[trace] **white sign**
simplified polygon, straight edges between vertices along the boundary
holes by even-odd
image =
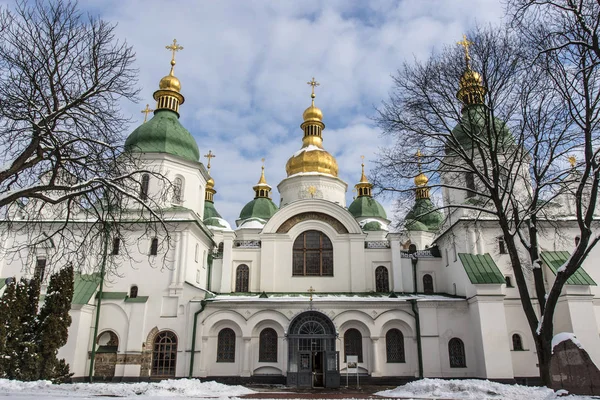
[[[357,373],[358,373],[358,356],[356,355],[349,355],[345,358],[347,358],[347,372],[352,374]]]

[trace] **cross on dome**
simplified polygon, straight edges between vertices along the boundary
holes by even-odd
[[[459,45],[463,47],[465,52],[465,60],[468,68],[469,66],[470,68],[470,61],[471,59],[469,53],[469,46],[473,45],[473,42],[469,41],[467,38],[466,34],[463,34],[463,40],[456,43]]]
[[[212,150],[209,150],[208,154],[204,155],[205,158],[207,158],[207,169],[210,173],[210,167],[211,169],[210,162],[211,164],[211,159],[216,157],[216,155],[212,153]]]
[[[315,92],[315,87],[320,85],[320,83],[316,81],[314,77],[313,77],[311,81],[307,82],[307,84],[311,86],[311,97],[314,99],[316,97]]]
[[[154,111],[154,110],[149,108],[149,104],[147,104],[145,109],[140,112],[145,114],[144,121],[144,123],[147,122],[147,117],[149,113]]]
[[[166,49],[172,51],[172,56],[171,63],[172,67],[171,69],[171,73],[173,73],[173,68],[175,64],[175,54],[176,52],[184,49],[183,46],[182,46],[178,44],[176,39],[173,39],[173,43],[170,45],[165,46]]]

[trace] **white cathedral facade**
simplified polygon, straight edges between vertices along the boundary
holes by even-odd
[[[287,177],[278,184],[279,206],[272,201],[272,189],[262,172],[253,198],[243,209],[233,228],[217,213],[218,199],[210,172],[199,160],[199,148],[193,137],[179,122],[180,84],[172,71],[160,81],[155,115],[131,134],[125,145],[150,167],[166,175],[178,188],[173,198],[164,201],[164,216],[173,228],[174,245],[163,255],[155,237],[147,237],[126,253],[137,262],[135,269],[124,262],[117,275],[105,280],[101,294],[99,281],[92,276],[77,275],[68,343],[58,354],[69,362],[75,380],[88,376],[92,347],[95,351],[94,376],[115,381],[189,377],[275,382],[302,387],[338,387],[347,369],[347,356],[357,356],[359,374],[373,382],[423,377],[482,378],[511,381],[538,376],[535,348],[521,304],[496,222],[478,219],[459,209],[449,219],[434,211],[414,220],[403,232],[390,233],[385,210],[371,195],[371,185],[363,172],[356,186],[358,197],[348,206],[346,200],[347,183],[339,179],[336,159],[322,147],[323,115],[313,102],[303,113],[301,148],[286,162]],[[556,331],[573,332],[600,366],[600,269],[600,247],[590,255],[580,271],[567,284],[556,311]],[[540,234],[544,276],[550,286],[557,266],[567,258],[575,240],[576,222],[566,217]],[[28,276],[34,268],[4,254],[0,260],[0,287],[8,277]],[[412,212],[416,218],[432,207],[425,175],[415,177],[417,200]],[[141,178],[141,195],[149,197],[161,191],[161,182],[149,176]],[[7,247],[23,239],[9,232],[5,234]],[[98,296],[101,302],[98,335],[94,337]],[[446,197],[460,202],[464,193],[446,193]],[[117,243],[108,257],[122,257]]]

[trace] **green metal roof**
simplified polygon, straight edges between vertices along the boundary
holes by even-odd
[[[147,153],[166,153],[178,156],[188,160],[198,162],[199,160],[199,151],[197,143],[191,134],[180,124],[178,114],[170,110],[161,109],[154,112],[153,118],[141,125],[130,134],[125,143],[125,149],[129,151]]]
[[[125,298],[125,302],[128,303],[146,303],[149,297],[150,296],[138,296],[134,298],[128,297]]]
[[[128,293],[126,292],[117,292],[103,291],[102,294],[102,299],[105,300],[125,300],[127,297]]]
[[[5,283],[6,279],[8,279],[8,278],[0,278],[0,291],[5,285]]]
[[[355,218],[364,217],[373,217],[378,218],[387,219],[386,213],[383,207],[376,200],[369,196],[360,196],[353,201],[348,208],[348,210]]]
[[[544,262],[552,271],[556,275],[557,270],[569,259],[570,255],[569,251],[541,251],[541,257]],[[581,266],[567,281],[566,284],[571,285],[588,285],[597,286],[595,282]]]
[[[486,124],[486,110],[484,106],[480,104],[475,104],[466,107],[463,109],[460,121],[452,131],[452,133],[460,145],[466,150],[472,148],[474,139],[477,137],[485,141],[488,135],[495,135],[499,137],[498,143],[500,148],[507,146],[514,145],[515,141],[508,128],[507,124],[496,118],[493,118],[493,129],[487,129]]]
[[[489,253],[482,255],[478,255],[463,253],[459,253],[458,255],[469,278],[472,284],[501,284],[505,283],[504,277],[493,260]]]
[[[89,275],[76,273],[74,279],[74,291],[73,295],[72,304],[84,305],[88,303],[96,291],[99,285],[100,281],[100,274],[97,273]]]
[[[424,198],[422,199],[417,199],[412,209],[407,214],[405,218],[406,223],[404,224],[409,231],[430,231],[434,232],[438,230],[442,224],[444,219],[443,215],[433,204],[429,198]]]

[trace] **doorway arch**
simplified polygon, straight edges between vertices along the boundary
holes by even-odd
[[[337,334],[333,322],[325,315],[316,311],[306,311],[295,317],[290,324],[287,335],[288,347],[288,385],[296,386],[304,388],[321,387],[326,387],[330,388],[339,387],[339,354],[336,350],[336,340]]]

